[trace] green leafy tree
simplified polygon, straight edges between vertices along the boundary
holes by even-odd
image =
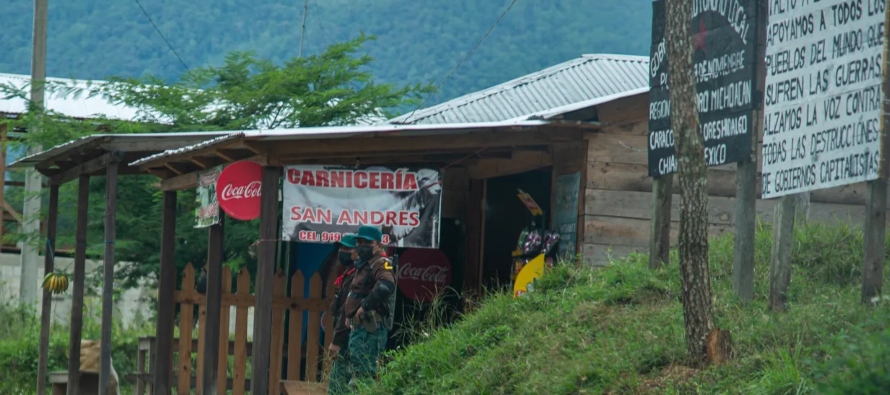
[[[47,84],[47,91],[67,95],[100,95],[115,103],[139,109],[138,118],[132,121],[104,119],[76,120],[50,111],[39,116],[33,110],[19,119],[6,121],[12,129],[38,123],[40,132],[25,134],[21,144],[26,147],[38,144],[46,148],[97,132],[112,133],[131,133],[285,128],[353,124],[377,117],[392,115],[395,108],[418,103],[421,97],[432,92],[431,86],[412,85],[400,87],[376,83],[367,66],[372,60],[370,56],[357,54],[363,43],[374,38],[363,34],[353,40],[332,45],[318,55],[291,59],[279,65],[248,52],[231,52],[220,67],[207,66],[186,71],[174,84],[153,76],[141,78],[111,78],[107,83],[91,84],[86,88],[69,83]],[[146,176],[121,176],[118,191],[116,259],[133,263],[120,266],[116,273],[123,287],[132,287],[144,280],[155,282],[159,266],[162,195],[157,187],[158,178]],[[203,265],[207,254],[207,229],[194,229],[195,190],[180,191],[178,202],[176,258],[179,268],[190,262],[197,266]],[[226,263],[233,269],[245,265],[252,271],[256,260],[247,251],[258,235],[257,221],[240,221],[226,220]],[[96,258],[103,249],[104,178],[94,177],[90,182],[89,254]],[[73,246],[76,183],[68,183],[60,192],[60,210],[58,246]],[[7,96],[28,97],[24,89],[12,86],[0,86]],[[23,198],[21,190],[9,190],[8,199],[20,205]],[[9,235],[33,243],[43,243],[39,236],[18,234]]]

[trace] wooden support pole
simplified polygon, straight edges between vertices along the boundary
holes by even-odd
[[[867,183],[866,208],[865,228],[864,232],[865,240],[865,247],[862,271],[862,284],[861,299],[862,303],[870,303],[872,298],[881,295],[882,289],[882,279],[884,264],[884,248],[886,233],[887,190],[888,184],[886,176],[882,176],[876,180]],[[885,147],[883,156],[890,152]],[[886,162],[886,158],[882,158],[882,162]]]
[[[78,395],[80,375],[80,362],[79,358],[81,347],[83,320],[85,270],[89,196],[89,175],[79,176],[77,201],[74,269],[71,316],[70,315],[69,338],[68,380],[67,395]]]
[[[118,168],[117,163],[110,163],[106,170],[106,199],[104,223],[104,249],[101,334],[100,368],[99,377],[99,395],[108,395],[111,372],[111,347],[113,306],[115,253],[114,246],[116,235],[116,218],[118,179]]]
[[[258,261],[256,273],[255,293],[254,328],[253,336],[251,394],[263,395],[269,392],[270,385],[268,381],[270,364],[272,325],[272,294],[275,268],[276,242],[278,233],[279,182],[282,168],[275,166],[263,166],[261,197],[260,228],[258,251]],[[274,389],[279,383],[272,383]]]
[[[653,198],[652,209],[653,210],[650,233],[649,264],[650,269],[654,270],[670,263],[670,240],[673,175],[668,174],[663,176],[653,179],[652,194]]]
[[[466,265],[464,274],[463,293],[469,295],[477,296],[481,294],[481,285],[479,281],[481,269],[481,243],[483,238],[482,225],[484,218],[482,210],[483,206],[483,198],[484,180],[470,180],[470,182],[467,205],[467,217],[465,222],[466,232]]]
[[[879,167],[879,178],[867,183],[866,202],[866,213],[864,233],[865,237],[865,247],[862,271],[862,281],[861,302],[867,304],[875,297],[881,295],[882,291],[883,273],[885,253],[886,221],[888,177],[890,172],[890,162],[887,157],[890,153],[890,137],[887,130],[888,126],[887,118],[890,113],[890,78],[888,78],[888,70],[884,66],[883,71],[882,91],[884,99],[881,121],[881,155]],[[890,57],[890,41],[885,36],[883,56],[885,64]],[[885,27],[890,21],[890,8],[885,8]]]
[[[206,292],[206,313],[204,331],[203,385],[203,395],[216,395],[218,390],[217,385],[218,374],[219,346],[221,310],[222,280],[222,270],[229,270],[222,267],[224,240],[224,215],[220,215],[219,223],[210,227],[208,233],[207,287]],[[221,391],[225,393],[225,387]]]
[[[7,131],[6,124],[0,124],[0,170],[0,187],[0,204],[5,203],[5,186],[7,185],[6,176],[6,165],[7,143]],[[2,238],[5,231],[3,224],[3,222],[5,207],[0,206],[0,245],[2,245]]]
[[[42,294],[41,311],[41,323],[38,368],[38,376],[37,393],[43,395],[46,391],[48,362],[49,332],[51,324],[51,312],[52,296],[48,290],[44,289]],[[50,187],[49,200],[49,211],[47,221],[47,238],[45,243],[44,266],[44,274],[54,272],[54,255],[58,213],[58,202],[59,186],[54,185]]]
[[[755,111],[754,120],[755,127],[752,133],[752,153],[750,161],[737,163],[736,196],[734,218],[734,247],[732,288],[736,295],[744,302],[750,302],[754,296],[755,250],[756,216],[756,181],[758,164],[754,147],[757,143],[758,137],[762,128],[763,122],[759,120],[761,116],[760,111]]]
[[[152,368],[154,379],[152,386],[154,395],[170,395],[172,382],[172,354],[174,327],[174,300],[173,295],[176,284],[175,239],[177,195],[176,191],[164,191],[163,196],[162,227],[160,253],[160,261],[157,317],[155,358]]]
[[[749,161],[737,163],[734,221],[734,248],[732,289],[743,303],[751,302],[754,296],[756,217],[756,203],[758,162],[757,147],[764,130],[763,113],[764,100],[763,102],[767,70],[764,61],[759,61],[755,67],[755,108],[751,115],[753,119],[753,127],[751,131],[751,149],[749,153]],[[756,35],[757,42],[755,59],[761,59],[765,57],[769,10],[767,1],[757,1],[755,14],[757,30]]]
[[[782,196],[780,202],[775,209],[775,222],[771,255],[770,280],[770,299],[769,306],[771,310],[783,312],[787,310],[787,294],[790,283],[792,270],[791,262],[794,232],[795,209],[797,197],[793,195]]]

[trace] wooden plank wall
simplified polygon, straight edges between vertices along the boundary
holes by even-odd
[[[651,192],[652,180],[647,175],[648,93],[602,105],[598,109],[600,122],[607,124],[601,131],[588,133],[583,249],[585,262],[596,265],[606,263],[610,253],[614,256],[622,256],[634,251],[646,252],[649,238],[652,200]],[[811,196],[810,219],[816,221],[832,221],[845,220],[862,223],[864,216],[865,183],[813,192]],[[734,220],[735,164],[709,169],[709,197],[710,231],[713,237],[731,230]],[[672,245],[676,244],[680,202],[678,181],[675,177],[672,204]],[[773,221],[774,200],[757,200],[757,215],[766,221]],[[761,187],[758,180],[758,199]]]

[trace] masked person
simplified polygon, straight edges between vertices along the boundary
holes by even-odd
[[[328,383],[328,394],[333,395],[348,394],[348,382],[352,379],[352,370],[350,364],[348,352],[348,343],[350,328],[346,323],[345,303],[352,280],[356,271],[354,263],[358,258],[355,248],[356,244],[355,234],[346,234],[341,237],[338,255],[339,263],[345,267],[345,271],[335,280],[334,284],[337,290],[334,300],[331,305],[330,312],[334,325],[333,339],[329,347],[329,354],[333,362]]]
[[[378,358],[385,349],[388,335],[388,327],[385,323],[392,314],[390,301],[396,290],[395,278],[391,261],[384,255],[381,230],[371,226],[363,226],[358,229],[356,236],[356,250],[358,258],[355,264],[356,271],[349,288],[349,292],[346,302],[346,320],[351,328],[348,341],[350,363],[353,373],[352,388],[359,381],[371,379],[376,375]]]

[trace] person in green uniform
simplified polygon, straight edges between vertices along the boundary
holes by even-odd
[[[350,328],[347,324],[345,312],[345,303],[350,285],[355,273],[354,261],[358,258],[355,248],[356,244],[355,234],[344,234],[339,243],[339,263],[345,267],[345,271],[333,282],[337,288],[337,292],[330,308],[330,312],[334,325],[333,339],[329,347],[329,355],[333,362],[328,381],[328,394],[333,395],[347,394],[349,390],[348,385],[353,376],[348,353],[348,343]]]
[[[381,230],[371,226],[361,226],[356,233],[356,251],[358,258],[355,263],[356,271],[349,287],[349,293],[345,302],[346,322],[351,328],[348,345],[350,363],[354,379],[349,383],[352,388],[359,382],[372,379],[376,376],[378,359],[386,347],[388,332],[388,319],[392,313],[391,297],[395,295],[396,283],[392,262],[385,256]]]

